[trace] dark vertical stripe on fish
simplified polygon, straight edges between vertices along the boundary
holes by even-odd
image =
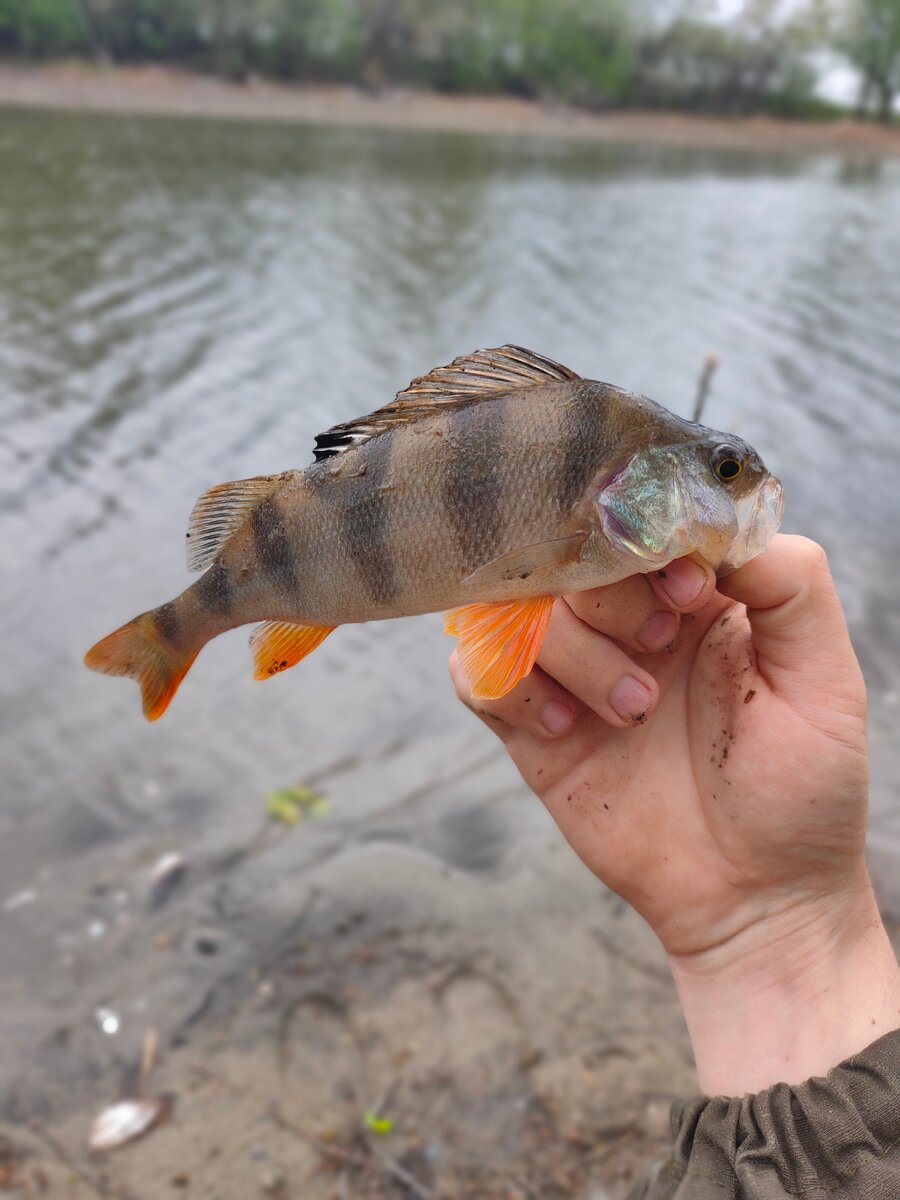
[[[251,528],[256,558],[265,578],[274,589],[290,597],[300,607],[299,582],[289,532],[276,492],[265,499],[251,514]]]
[[[171,645],[177,640],[180,628],[180,622],[174,602],[168,602],[155,610],[154,619],[157,631],[162,639]]]
[[[229,612],[232,601],[232,589],[228,571],[222,560],[216,560],[195,585],[200,604],[207,611],[219,614],[225,614]]]
[[[576,388],[567,412],[567,428],[564,435],[564,458],[559,480],[559,499],[561,511],[565,512],[575,506],[583,497],[588,484],[609,457],[611,451],[609,398],[588,385]]]
[[[503,450],[503,439],[507,401],[501,397],[465,406],[451,412],[444,441],[448,454],[444,487],[444,501],[449,522],[455,535],[461,561],[467,574],[489,562],[502,552],[501,539],[503,520],[501,487],[497,469]]]
[[[370,598],[378,604],[389,604],[397,594],[397,585],[388,539],[390,519],[390,492],[387,472],[392,441],[391,434],[383,434],[370,441],[361,452],[361,464],[365,470],[341,479],[338,493],[342,503],[340,514],[340,534],[342,543],[354,565]]]
[[[228,576],[228,567],[220,562],[215,562],[206,573],[200,577],[196,584],[199,600],[207,612],[227,613],[232,605],[232,582]]]

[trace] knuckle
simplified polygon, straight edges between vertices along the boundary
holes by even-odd
[[[821,545],[809,538],[802,536],[796,536],[795,541],[796,552],[804,569],[830,575],[830,570],[827,553]]]
[[[601,589],[593,589],[589,591],[575,593],[566,597],[566,603],[573,613],[582,621],[588,624],[592,624],[603,604],[603,598]]]

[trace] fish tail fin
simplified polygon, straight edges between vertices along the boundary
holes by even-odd
[[[166,629],[173,606],[165,605],[137,617],[97,643],[85,655],[84,664],[91,669],[105,674],[129,676],[137,680],[141,687],[144,714],[148,721],[155,721],[165,712],[180,684],[199,652],[199,647],[184,650],[173,643]]]

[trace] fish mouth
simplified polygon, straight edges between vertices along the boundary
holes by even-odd
[[[738,524],[738,532],[727,554],[717,569],[717,575],[723,576],[737,569],[762,552],[781,525],[784,511],[784,495],[782,485],[776,477],[770,475],[765,483],[755,492],[736,502],[735,513]]]

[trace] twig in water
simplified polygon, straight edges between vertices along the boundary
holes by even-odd
[[[312,1147],[325,1157],[345,1165],[359,1168],[367,1165],[367,1160],[363,1155],[331,1145],[316,1135],[308,1132],[287,1121],[276,1105],[272,1104],[268,1106],[265,1112],[266,1117],[275,1123],[278,1127],[291,1134]]]
[[[697,391],[691,420],[699,423],[707,399],[712,379],[720,363],[719,357],[712,353],[707,355],[699,378]]]
[[[386,1170],[423,1200],[432,1200],[434,1193],[413,1176],[410,1172],[394,1159],[379,1148],[369,1143],[368,1148],[370,1152],[381,1164]]]
[[[150,1027],[146,1030],[143,1041],[142,1048],[139,1078],[137,1088],[137,1097],[144,1097],[147,1084],[156,1064],[158,1048],[158,1034],[155,1028]]]

